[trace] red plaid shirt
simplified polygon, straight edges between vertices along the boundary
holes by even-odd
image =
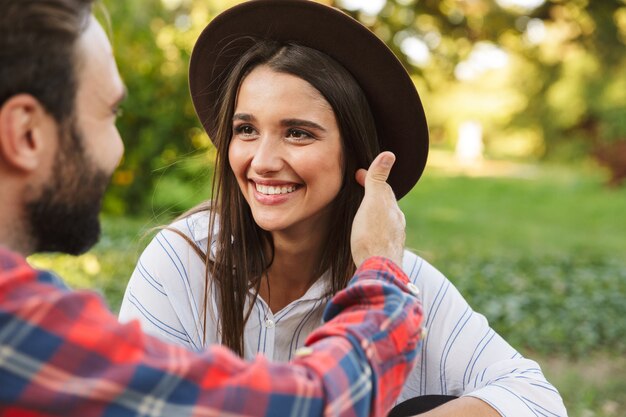
[[[370,258],[358,270],[348,287],[334,297],[325,312],[326,324],[310,335],[300,355],[288,364],[271,363],[261,355],[253,362],[244,361],[223,347],[214,346],[202,354],[194,354],[180,347],[166,344],[142,333],[136,321],[122,326],[105,306],[100,297],[90,292],[70,292],[52,273],[34,270],[19,256],[0,249],[0,416],[284,416],[383,416],[392,406],[419,351],[422,312],[418,300],[409,293],[406,275],[395,264],[383,258]]]

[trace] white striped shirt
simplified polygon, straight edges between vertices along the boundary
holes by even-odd
[[[538,364],[523,357],[492,329],[483,315],[474,312],[455,287],[437,270],[417,255],[405,250],[402,267],[414,285],[418,287],[424,310],[424,323],[427,330],[418,364],[408,378],[399,401],[426,394],[464,395],[476,397],[488,403],[503,416],[558,417],[567,415],[560,394],[544,377]],[[120,321],[138,319],[146,332],[197,351],[209,344],[219,343],[217,300],[211,296],[207,310],[207,334],[203,335],[203,313],[205,266],[203,261],[179,234],[164,229],[155,237],[142,254],[129,282],[120,311]],[[302,346],[308,334],[321,324],[321,317],[327,301],[324,297],[326,280],[322,275],[302,297],[273,314],[263,299],[257,298],[244,331],[244,356],[249,359],[261,353],[276,361],[288,361],[296,349]],[[202,212],[172,224],[206,252],[208,238],[208,213]]]

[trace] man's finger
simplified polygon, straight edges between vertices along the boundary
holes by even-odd
[[[364,187],[365,185],[365,181],[367,173],[367,170],[362,168],[358,170],[357,171],[355,175],[355,176],[357,183]]]

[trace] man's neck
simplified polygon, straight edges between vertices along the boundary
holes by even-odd
[[[14,172],[2,164],[3,160],[0,160],[0,246],[22,255],[25,257],[31,254],[34,248],[32,240],[27,232],[24,219],[25,214],[23,202],[28,191],[29,187],[27,179],[14,174]]]
[[[0,246],[22,255],[25,257],[30,255],[33,253],[34,247],[32,240],[29,238],[29,234],[23,226],[23,222],[18,216],[14,215],[10,209],[9,205],[4,203],[0,208]]]
[[[13,233],[9,233],[10,235],[5,234],[3,230],[0,230],[0,246],[20,254],[25,257],[29,256],[33,253],[32,246],[27,241],[27,239],[21,238],[17,236],[9,236]]]

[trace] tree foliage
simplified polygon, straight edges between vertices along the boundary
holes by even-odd
[[[514,7],[515,0],[389,0],[375,17],[356,10],[345,10],[367,25],[386,41],[411,72],[425,104],[434,144],[450,145],[455,142],[456,128],[465,120],[477,120],[483,125],[487,151],[494,155],[575,159],[591,155],[611,166],[617,184],[626,171],[626,1],[548,0],[534,8]],[[189,57],[197,36],[214,15],[238,2],[233,0],[136,0],[125,2],[104,1],[112,21],[112,39],[121,72],[130,93],[119,126],[126,143],[125,159],[115,175],[104,208],[110,212],[180,211],[208,197],[212,158],[210,142],[197,120],[189,97],[187,75]],[[482,52],[499,54],[507,63],[497,68],[474,68],[471,60]],[[418,59],[410,53],[417,45],[427,59]]]
[[[479,0],[388,0],[378,15],[373,17],[357,11],[351,13],[374,30],[387,42],[422,81],[425,92],[435,104],[442,97],[451,98],[446,91],[476,88],[480,93],[473,96],[467,91],[461,94],[480,105],[469,106],[469,114],[491,109],[480,101],[493,85],[510,100],[499,100],[505,106],[482,117],[505,134],[497,140],[505,141],[518,131],[537,132],[541,141],[535,155],[571,159],[590,154],[609,167],[612,174],[611,182],[617,184],[626,178],[626,48],[626,3],[622,0],[593,1],[583,0],[551,0],[535,2],[537,7],[521,7],[534,2]],[[459,69],[477,47],[486,43],[496,45],[509,55],[513,72],[509,78],[502,80],[492,72],[473,82],[459,79]],[[414,36],[428,46],[431,58],[427,64],[415,65],[401,46],[406,36]],[[454,105],[447,99],[447,105],[434,107],[434,117],[428,118],[443,126],[449,117],[454,118]],[[467,108],[460,108],[465,117],[468,112]],[[499,103],[492,97],[491,103]]]
[[[189,95],[187,76],[188,61],[194,42],[202,28],[219,9],[204,2],[194,2],[150,0],[140,0],[127,2],[107,2],[106,6],[112,22],[114,48],[120,70],[129,92],[127,100],[123,105],[124,114],[117,123],[125,141],[126,149],[123,161],[113,178],[112,185],[105,201],[105,210],[116,213],[139,213],[149,209],[156,211],[180,211],[209,196],[208,181],[211,172],[210,143],[197,120]]]

